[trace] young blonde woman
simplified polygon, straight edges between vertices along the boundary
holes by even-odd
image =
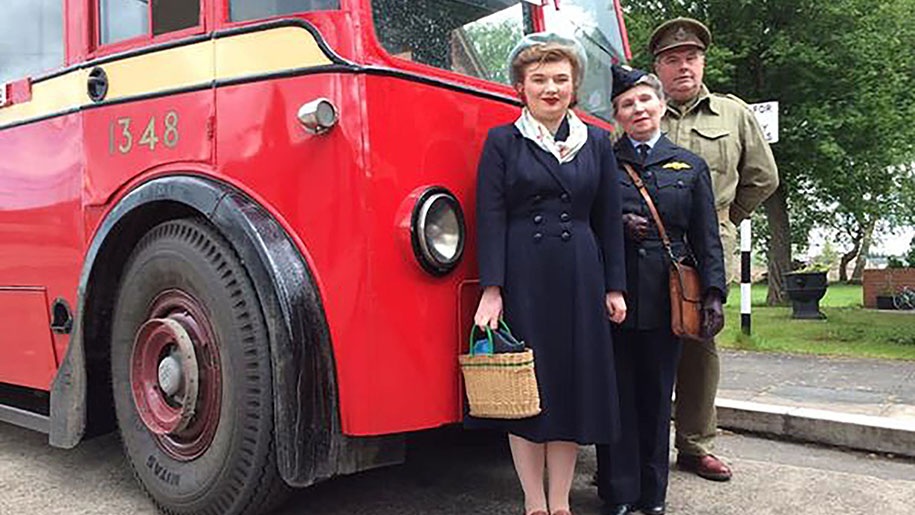
[[[526,35],[510,54],[512,80],[524,106],[516,122],[490,129],[480,160],[477,183],[477,235],[482,296],[474,319],[477,326],[494,328],[503,317],[517,336],[533,349],[542,409],[541,415],[517,421],[489,420],[467,417],[466,426],[495,428],[507,431],[514,464],[524,493],[525,513],[532,515],[570,515],[569,496],[579,444],[610,443],[618,433],[618,406],[610,322],[622,323],[626,315],[624,265],[619,183],[610,137],[604,130],[584,124],[571,109],[587,63],[579,42],[549,32]],[[544,489],[544,470],[548,477],[548,487]]]

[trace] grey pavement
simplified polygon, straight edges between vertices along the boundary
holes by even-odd
[[[915,460],[766,439],[757,436],[722,432],[717,446],[736,472],[730,483],[713,483],[673,469],[668,497],[668,513],[675,515],[823,515],[857,515],[877,512],[883,515],[911,515],[915,506]],[[503,435],[445,429],[411,435],[406,464],[333,479],[296,493],[279,511],[277,515],[521,515],[522,497]],[[156,511],[134,483],[116,437],[110,435],[84,442],[72,451],[49,448],[44,435],[0,423],[0,515],[155,515]],[[600,502],[589,480],[595,469],[594,447],[583,447],[571,495],[574,515],[599,515]]]
[[[722,375],[718,393],[719,425],[726,428],[767,433],[782,437],[872,451],[915,456],[915,361],[894,361],[871,359],[838,358],[721,350]]]

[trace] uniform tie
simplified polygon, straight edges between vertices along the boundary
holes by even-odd
[[[644,164],[647,160],[650,148],[649,145],[643,143],[637,146],[637,150],[640,157],[641,163]]]

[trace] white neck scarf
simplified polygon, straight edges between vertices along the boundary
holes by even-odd
[[[514,125],[518,128],[522,136],[532,141],[545,151],[553,155],[561,163],[571,162],[587,141],[588,133],[586,126],[571,109],[567,113],[569,125],[569,137],[564,141],[558,142],[554,139],[554,135],[541,123],[535,119],[525,107]]]

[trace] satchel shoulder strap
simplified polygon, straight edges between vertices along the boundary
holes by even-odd
[[[646,203],[658,229],[663,245],[672,259],[672,253],[671,244],[664,225],[653,201],[642,180],[634,170],[630,164],[626,163],[621,163],[634,184],[639,191]]]

